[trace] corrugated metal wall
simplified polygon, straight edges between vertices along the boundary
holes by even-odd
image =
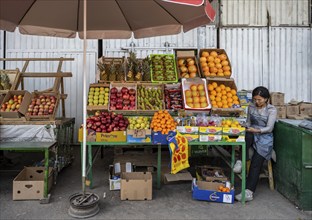
[[[287,102],[293,99],[299,100],[312,101],[312,47],[312,28],[275,28],[223,28],[220,32],[220,48],[224,48],[227,52],[231,62],[234,78],[238,89],[252,89],[256,86],[261,85],[267,86],[270,91],[277,91],[285,93],[285,101]]]
[[[242,0],[222,0],[221,6],[221,22],[223,26],[267,26],[268,22],[268,15],[271,20],[271,26],[309,26],[309,16],[311,16],[309,10],[309,0]]]
[[[173,48],[195,48],[212,47],[216,47],[216,30],[215,26],[205,26],[190,31],[185,33],[181,33],[177,35],[171,35],[167,36],[155,37],[140,39],[136,39],[132,38],[127,40],[103,40],[103,55],[109,57],[116,57],[127,56],[129,50],[133,50],[137,53],[137,57],[142,58],[146,57],[150,54],[156,54],[173,53]],[[165,44],[169,45],[166,48]]]
[[[4,39],[4,31],[0,31],[0,57],[1,57],[5,56],[3,54],[4,50],[3,52],[4,47],[3,49],[4,45],[4,41],[3,43]],[[0,61],[0,69],[3,69],[3,63],[4,62]]]
[[[83,83],[82,79],[83,69],[83,41],[77,38],[75,39],[66,39],[49,37],[27,36],[17,33],[11,33],[7,32],[7,47],[6,58],[57,58],[59,57],[74,58],[74,61],[66,61],[63,65],[62,71],[67,72],[72,72],[73,76],[69,78],[64,78],[65,88],[65,93],[69,95],[65,102],[66,117],[76,117],[76,129],[78,129],[82,122],[82,89]],[[97,40],[88,40],[87,59],[88,78],[86,83],[94,83],[95,79],[97,55]],[[25,80],[25,89],[31,92],[35,90],[44,90],[52,87],[54,82],[53,78],[29,78]],[[38,61],[34,62],[30,62],[27,71],[36,72],[48,72],[56,71],[58,63],[59,62]],[[8,69],[17,68],[22,69],[24,62],[6,62],[6,68]],[[58,114],[60,116],[60,108]],[[75,131],[75,138],[77,134]]]

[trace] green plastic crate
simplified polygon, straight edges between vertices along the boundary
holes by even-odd
[[[170,54],[152,54],[150,55],[151,63],[150,71],[151,73],[151,81],[154,83],[174,83],[178,81],[178,78],[176,66],[174,55]],[[173,61],[172,62],[172,70],[166,70],[166,66],[163,64],[161,64],[166,62],[164,60],[166,57]],[[167,79],[169,78],[166,78],[168,74],[168,71],[172,71],[173,72],[172,76],[174,77]],[[155,64],[154,60],[155,61],[156,61],[159,60],[159,64]],[[159,74],[159,78],[157,75],[158,74],[157,71],[161,72],[163,74]],[[158,70],[154,69],[156,68],[160,68]]]

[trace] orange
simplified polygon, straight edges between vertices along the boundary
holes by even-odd
[[[224,104],[223,107],[224,108],[229,108],[228,104]]]
[[[213,90],[209,93],[212,93],[210,94],[216,96],[217,94],[218,93],[214,90]]]
[[[202,57],[208,57],[209,56],[209,52],[205,51],[202,52]]]
[[[227,95],[227,92],[224,90],[222,90],[221,93],[223,95]]]
[[[218,103],[214,100],[212,100],[211,103],[212,105],[216,105]]]
[[[214,89],[213,85],[212,84],[208,84],[208,91],[213,91]]]
[[[210,56],[214,57],[215,59],[218,55],[219,54],[215,51],[211,51],[213,52],[210,52]]]
[[[200,57],[200,62],[206,62],[207,60],[205,56],[201,56],[203,57]]]
[[[221,101],[224,107],[225,104],[226,106],[227,104],[227,100],[226,99],[222,99],[222,101]]]
[[[215,58],[214,61],[216,63],[220,63],[222,61],[218,58]]]
[[[232,95],[232,99],[235,101],[238,101],[238,97],[235,95],[233,97]]]
[[[215,66],[217,69],[221,69],[222,67],[223,66],[219,63],[216,63]]]
[[[216,102],[220,102],[221,100],[221,98],[220,97],[216,97],[215,100]]]
[[[233,96],[232,93],[227,93],[227,95],[226,93],[227,97],[231,98]]]
[[[222,97],[222,93],[217,93],[216,96],[221,98]]]
[[[217,106],[220,108],[222,108],[223,105],[222,102],[217,102]]]
[[[223,73],[224,72],[222,68],[220,69],[218,69],[218,73]]]
[[[216,82],[213,82],[212,84],[215,89],[218,85]]]
[[[218,75],[215,73],[210,73],[210,77],[211,75],[212,77]]]
[[[229,91],[230,93],[231,89],[230,87],[226,87],[225,89],[228,93]]]
[[[224,95],[220,98],[223,100],[227,100],[227,96],[225,95]]]
[[[209,68],[214,67],[215,67],[215,63],[213,62],[208,62],[208,67],[211,67]]]
[[[188,75],[190,76],[188,77],[193,78],[197,76],[196,72],[193,72]]]
[[[212,107],[217,108],[219,107],[217,106],[219,105],[215,104],[213,105],[212,106]]]
[[[204,76],[206,77],[210,76],[210,74],[209,70],[205,71],[204,72]]]
[[[228,66],[223,66],[223,70],[226,71],[230,71],[230,67]]]
[[[214,95],[210,95],[209,97],[211,101],[214,101],[215,100],[215,96]]]
[[[225,71],[223,72],[224,76],[231,76],[231,72],[229,71]]]
[[[225,85],[224,84],[220,84],[219,86],[223,91],[225,89]]]
[[[213,62],[214,61],[214,57],[212,56],[208,56],[207,59],[208,62]]]
[[[201,62],[200,64],[202,68],[207,66],[208,64],[205,62]]]
[[[228,57],[224,54],[221,54],[217,57],[221,60],[226,60],[227,58]]]
[[[237,93],[235,89],[231,89],[231,93],[232,95],[236,95],[236,93]]]
[[[233,99],[229,97],[227,99],[228,103],[232,103],[233,101]]]
[[[234,99],[233,104],[239,105],[239,101],[235,100]]]
[[[217,73],[218,71],[219,70],[215,67],[210,67],[209,71],[212,73]]]
[[[225,76],[224,73],[219,73],[218,71],[217,76]]]
[[[228,61],[224,60],[221,62],[222,67],[223,66],[228,66],[229,65]]]
[[[221,92],[221,88],[217,86],[215,89],[216,92]]]

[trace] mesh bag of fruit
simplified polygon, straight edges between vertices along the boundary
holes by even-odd
[[[171,173],[174,174],[178,173],[180,171],[189,167],[188,154],[188,142],[187,138],[186,138],[178,132],[177,132],[175,136],[169,137],[168,138],[168,143],[170,154],[171,160],[170,165],[171,169]]]

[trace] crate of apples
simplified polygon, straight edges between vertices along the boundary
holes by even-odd
[[[29,92],[25,91],[9,91],[4,97],[2,103],[0,112],[2,117],[5,118],[19,118],[27,113],[27,108],[29,104],[31,98],[31,94]]]
[[[136,97],[137,89],[136,84],[130,83],[111,83],[110,86],[110,101],[109,99],[110,106],[109,110],[136,110]]]
[[[44,118],[53,120],[55,117],[55,115],[59,99],[58,95],[54,93],[33,93],[32,96],[31,102],[28,107],[28,110],[26,115],[29,120],[34,119],[40,119]]]
[[[206,85],[206,80],[204,79],[199,78],[195,79],[182,79],[182,87],[183,91],[184,107],[185,109],[202,110],[210,110],[211,106],[208,97],[208,91]]]

